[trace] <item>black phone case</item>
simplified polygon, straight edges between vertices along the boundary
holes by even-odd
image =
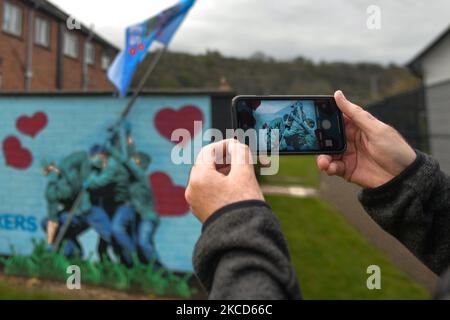
[[[232,99],[231,111],[232,123],[233,129],[238,129],[237,113],[236,112],[237,102],[241,99],[271,100],[299,100],[303,99],[326,98],[334,98],[334,96],[328,95],[264,95],[260,96],[256,95],[239,95]],[[338,150],[318,151],[317,152],[313,151],[279,151],[278,155],[310,155],[329,154],[333,155],[345,153],[347,146],[345,127],[342,114],[339,110],[340,115],[339,120],[339,124],[342,130],[343,145],[342,149]],[[270,151],[266,154],[270,155]],[[256,154],[259,154],[258,150]]]

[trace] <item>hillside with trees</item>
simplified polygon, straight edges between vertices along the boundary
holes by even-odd
[[[301,57],[290,61],[278,61],[262,53],[257,53],[246,59],[241,58],[225,57],[214,50],[202,55],[193,55],[184,53],[168,52],[162,57],[154,73],[146,84],[146,88],[209,88],[213,89],[229,87],[238,94],[332,94],[335,89],[342,89],[354,100],[364,104],[420,86],[420,80],[414,76],[404,66],[366,63],[323,62],[317,63]],[[134,80],[135,85],[154,55],[150,54],[139,69]]]

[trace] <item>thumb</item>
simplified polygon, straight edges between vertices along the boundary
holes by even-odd
[[[335,92],[334,96],[338,107],[343,113],[345,115],[358,127],[365,132],[370,133],[378,126],[380,122],[376,118],[359,106],[347,100],[342,91],[341,90]]]

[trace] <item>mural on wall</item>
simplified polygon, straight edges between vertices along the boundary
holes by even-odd
[[[123,282],[112,286],[122,288],[130,288],[131,282],[143,283],[135,274],[144,273],[153,281],[151,288],[162,294],[168,283],[154,282],[155,273],[162,279],[165,271],[168,278],[176,279],[172,272],[192,272],[191,254],[201,226],[190,212],[184,197],[184,191],[188,178],[190,165],[173,165],[170,156],[175,143],[169,139],[174,129],[186,128],[197,143],[202,144],[201,132],[195,132],[194,121],[203,121],[203,128],[210,128],[210,98],[206,96],[169,97],[141,97],[125,122],[116,123],[125,101],[107,97],[72,96],[68,97],[0,97],[1,118],[0,137],[2,148],[0,159],[0,254],[14,257],[3,260],[6,271],[32,275],[39,273],[39,264],[46,260],[46,269],[70,263],[77,259],[82,263],[88,263],[92,282],[105,284],[107,277],[117,279],[120,268],[123,278]],[[55,253],[51,244],[66,223],[68,227],[63,236],[59,252]],[[175,282],[179,288],[183,281]],[[30,256],[35,259],[23,260]]]

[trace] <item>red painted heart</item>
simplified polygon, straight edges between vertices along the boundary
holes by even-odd
[[[28,168],[31,164],[33,159],[31,152],[27,149],[22,147],[20,140],[14,136],[8,136],[3,142],[3,151],[6,165],[17,169],[24,170]]]
[[[155,172],[149,176],[149,182],[152,187],[155,198],[155,210],[162,216],[181,216],[186,214],[189,210],[189,206],[186,201],[184,196],[185,192],[185,188],[181,186],[174,185],[170,177],[162,172]]]
[[[33,116],[29,117],[29,116],[24,115],[18,118],[16,122],[16,128],[22,133],[26,135],[30,136],[34,138],[39,132],[45,128],[48,122],[48,119],[46,114],[42,112],[36,112]]]
[[[197,107],[192,105],[187,105],[178,110],[174,110],[169,108],[165,108],[159,111],[156,115],[154,120],[155,126],[159,133],[170,141],[171,140],[171,136],[174,130],[182,128],[188,130],[192,139],[197,134],[198,128],[194,128],[194,121],[203,121],[203,114],[201,110]],[[177,141],[172,141],[177,144],[182,140],[181,138]],[[185,140],[181,142],[183,145],[189,142]]]

